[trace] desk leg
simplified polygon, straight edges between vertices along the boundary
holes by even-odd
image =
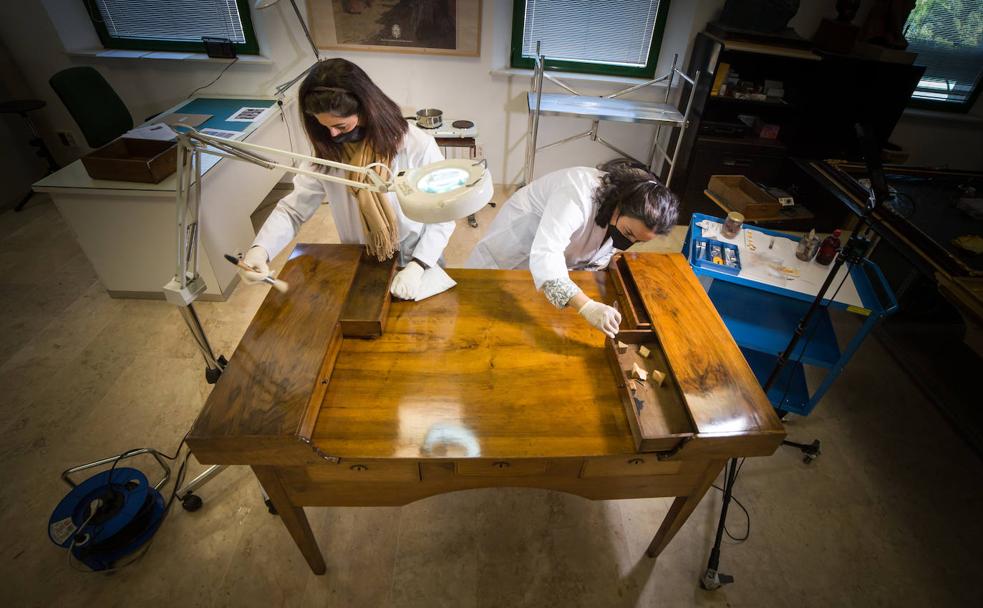
[[[709,488],[722,470],[727,460],[714,460],[709,462],[703,477],[699,481],[693,492],[688,496],[676,497],[647,551],[648,557],[656,558],[666,547],[683,525],[702,499]]]
[[[314,573],[320,575],[326,573],[326,566],[305,514],[303,508],[295,505],[291,502],[279,479],[275,467],[269,466],[252,466],[253,470],[277,511],[280,518],[305,558]]]

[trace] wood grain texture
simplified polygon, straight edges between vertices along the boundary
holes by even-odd
[[[784,435],[781,424],[750,368],[717,312],[681,254],[647,254],[627,253],[623,257],[632,275],[675,379],[682,393],[698,435],[728,437],[751,433],[760,433],[762,442],[776,449]]]
[[[297,437],[307,412],[307,406],[338,319],[344,299],[353,280],[362,248],[354,246],[300,244],[296,247],[280,275],[292,288],[286,293],[270,290],[209,397],[188,438],[191,451],[207,453],[218,445],[230,450],[252,450],[251,444],[259,438]]]
[[[396,256],[382,263],[364,253],[360,259],[355,279],[350,288],[340,316],[341,331],[345,338],[372,338],[380,336],[384,331],[391,299],[389,291],[391,283],[396,271],[397,261]]]
[[[615,383],[606,365],[602,334],[583,321],[575,311],[554,309],[535,288],[528,272],[448,269],[457,287],[421,302],[392,302],[385,334],[374,341],[344,340],[311,440],[324,452],[350,458],[444,458],[449,457],[524,458],[634,453],[634,446]],[[593,272],[572,275],[589,297],[600,298]]]

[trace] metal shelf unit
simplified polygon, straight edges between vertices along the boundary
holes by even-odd
[[[674,56],[671,69],[665,74],[648,81],[622,89],[606,96],[588,96],[582,94],[545,70],[546,60],[537,44],[532,89],[527,95],[528,117],[528,129],[524,173],[524,184],[532,180],[537,152],[583,138],[598,142],[624,157],[631,158],[644,165],[661,177],[662,171],[657,172],[655,165],[657,160],[663,160],[668,170],[665,176],[665,185],[670,188],[674,169],[683,145],[685,132],[690,123],[690,110],[701,74],[698,70],[692,79],[677,68],[678,55]],[[652,124],[657,126],[647,160],[638,159],[615,146],[598,134],[600,121]],[[540,116],[562,116],[591,119],[591,125],[588,130],[542,146],[537,146]],[[640,100],[618,99],[626,94],[665,82],[666,92],[662,102]],[[677,78],[689,84],[686,109],[682,110],[669,103],[674,84],[679,82]],[[677,137],[670,137],[669,151],[660,142],[663,127],[680,130]],[[544,80],[548,80],[568,93],[543,93]]]

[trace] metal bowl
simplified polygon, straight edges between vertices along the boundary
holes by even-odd
[[[433,129],[442,126],[442,111],[435,108],[425,108],[416,112],[417,124],[420,128]]]

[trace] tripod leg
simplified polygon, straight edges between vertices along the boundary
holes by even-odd
[[[646,553],[650,558],[656,558],[665,548],[680,529],[690,515],[695,509],[719,474],[725,463],[722,459],[709,462],[705,473],[692,493],[688,496],[676,498],[670,508],[658,531],[652,541]]]

